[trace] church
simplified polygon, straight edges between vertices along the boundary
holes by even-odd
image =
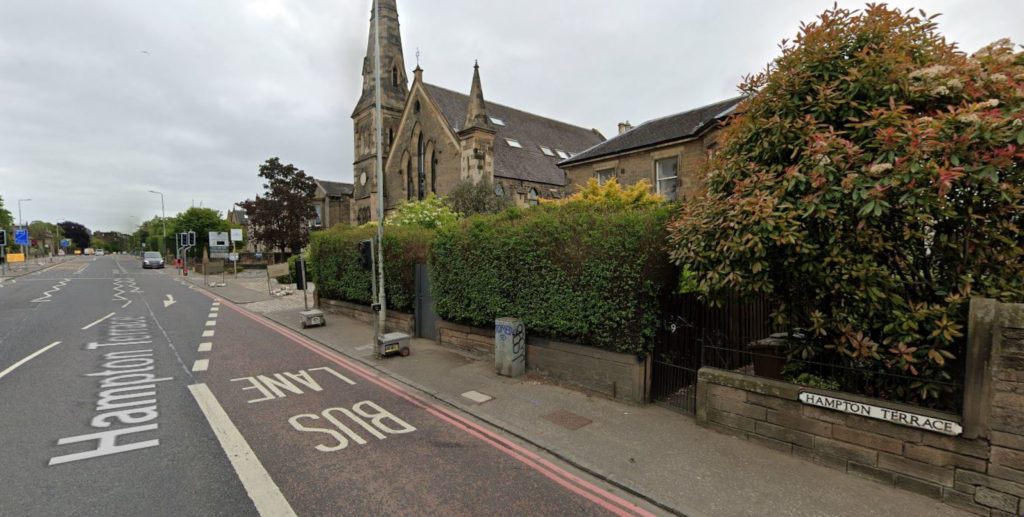
[[[494,184],[495,195],[507,197],[518,205],[537,204],[541,198],[561,198],[567,193],[567,174],[558,164],[604,141],[600,132],[486,101],[484,95],[479,65],[474,62],[468,95],[423,81],[424,71],[417,65],[410,85],[405,67],[396,0],[378,0],[380,13],[381,93],[384,174],[383,191],[385,210],[392,210],[402,202],[420,200],[432,193],[443,196],[461,182],[488,180]],[[371,10],[370,34],[362,69],[362,92],[353,112],[354,144],[352,223],[361,224],[376,219],[376,164],[374,18]]]

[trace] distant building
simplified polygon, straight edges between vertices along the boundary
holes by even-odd
[[[615,177],[620,185],[630,185],[646,179],[654,191],[671,200],[690,198],[698,193],[701,187],[699,175],[700,169],[714,150],[721,124],[737,107],[744,97],[735,97],[702,107],[649,121],[634,127],[627,122],[619,124],[619,134],[560,162],[559,166],[566,172],[570,190],[586,184],[591,177],[602,183]]]
[[[316,215],[310,222],[309,226],[314,229],[326,229],[338,224],[351,224],[353,217],[351,207],[351,203],[354,190],[352,184],[315,179],[317,186],[312,202]]]
[[[244,210],[238,209],[228,210],[226,219],[230,224],[241,226],[245,240],[245,245],[237,251],[251,253],[263,250],[251,237],[252,231],[250,220]]]
[[[391,210],[403,201],[424,199],[429,193],[444,195],[462,181],[478,182],[485,179],[494,182],[496,195],[509,197],[519,204],[535,204],[541,198],[556,198],[565,195],[566,176],[557,163],[603,141],[604,137],[599,132],[484,101],[479,68],[475,66],[469,95],[423,82],[423,70],[417,67],[411,89],[406,76],[397,9],[395,0],[380,0],[382,107],[385,210]],[[375,176],[376,136],[374,117],[375,100],[373,15],[363,71],[363,89],[352,115],[354,126],[354,150],[353,223],[361,224],[376,218],[376,180]]]

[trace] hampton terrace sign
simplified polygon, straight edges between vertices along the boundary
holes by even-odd
[[[889,408],[885,408],[859,402],[834,398],[810,392],[800,392],[799,397],[800,401],[806,404],[882,420],[901,425],[918,428],[948,435],[955,436],[962,434],[963,430],[959,423],[952,421],[903,411]]]

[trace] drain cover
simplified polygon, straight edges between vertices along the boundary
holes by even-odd
[[[573,431],[577,430],[591,423],[591,420],[563,409],[541,416],[545,419],[557,425]]]

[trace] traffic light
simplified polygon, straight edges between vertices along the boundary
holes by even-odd
[[[3,229],[0,229],[0,247],[4,247],[7,246],[7,231]]]
[[[358,243],[358,249],[360,256],[362,268],[367,271],[371,271],[373,265],[372,240],[363,240]]]

